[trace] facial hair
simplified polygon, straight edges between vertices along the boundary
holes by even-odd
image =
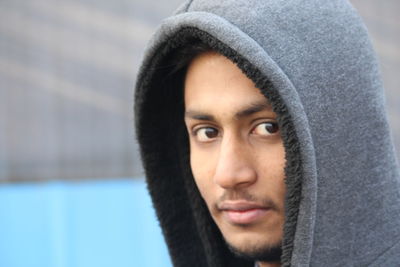
[[[245,251],[242,249],[237,248],[233,246],[226,242],[228,247],[231,252],[237,256],[237,257],[256,262],[256,261],[263,262],[268,262],[273,263],[280,262],[282,253],[282,249],[280,244],[277,244],[272,246],[257,248],[250,248]]]
[[[268,244],[262,247],[250,247],[245,249],[235,247],[225,240],[226,243],[230,251],[238,257],[252,261],[268,262],[273,263],[280,262],[282,253],[281,242],[274,244]],[[218,208],[220,203],[226,200],[235,200],[242,199],[259,203],[262,203],[274,210],[279,211],[278,206],[272,200],[268,199],[263,199],[261,200],[256,198],[246,191],[238,191],[226,191],[224,195],[216,202],[215,208]]]

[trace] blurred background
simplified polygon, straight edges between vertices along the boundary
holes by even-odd
[[[133,89],[138,68],[146,43],[162,19],[171,14],[182,1],[116,0],[112,1],[94,0],[0,0],[0,266],[10,267],[145,266],[170,266],[168,255],[146,191],[133,128]],[[389,117],[398,156],[400,149],[400,24],[398,19],[400,0],[351,0],[366,23],[379,58],[386,94]]]

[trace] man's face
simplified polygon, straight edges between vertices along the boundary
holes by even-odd
[[[195,181],[212,217],[230,246],[240,253],[251,256],[260,254],[269,249],[280,246],[283,232],[285,187],[284,180],[285,152],[274,112],[266,99],[255,86],[253,82],[244,75],[238,67],[225,57],[213,52],[207,52],[196,57],[189,66],[185,82],[185,122],[190,138],[190,162]]]

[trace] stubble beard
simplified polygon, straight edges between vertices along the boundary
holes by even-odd
[[[273,263],[280,262],[282,253],[281,243],[277,244],[265,245],[261,247],[257,246],[250,247],[244,248],[238,248],[229,243],[225,240],[226,243],[230,251],[237,256],[237,257],[256,262],[256,261],[263,262],[268,262]]]
[[[232,253],[238,257],[252,261],[268,262],[273,263],[279,263],[281,260],[282,250],[281,245],[281,241],[272,244],[256,245],[249,244],[245,247],[237,247],[231,244],[224,238],[225,242]],[[216,204],[214,208],[218,210],[218,206],[222,201],[227,200],[233,200],[242,199],[253,202],[262,203],[266,206],[277,212],[281,212],[276,203],[269,199],[257,199],[246,191],[227,191],[219,200]],[[243,224],[241,227],[246,228]]]

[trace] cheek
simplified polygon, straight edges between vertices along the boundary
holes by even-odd
[[[270,191],[271,195],[282,208],[284,204],[284,199],[286,191],[285,178],[285,173],[284,169],[286,164],[285,155],[283,144],[280,144],[273,147],[270,147],[258,152],[258,158],[259,166],[262,166],[260,174],[259,172],[259,178],[264,177],[260,183],[264,184],[260,187],[274,189]]]
[[[212,161],[209,153],[203,153],[199,150],[191,146],[190,155],[190,162],[192,173],[194,177],[195,182],[203,198],[207,203],[211,201],[212,196],[213,184],[213,176],[214,170]]]

